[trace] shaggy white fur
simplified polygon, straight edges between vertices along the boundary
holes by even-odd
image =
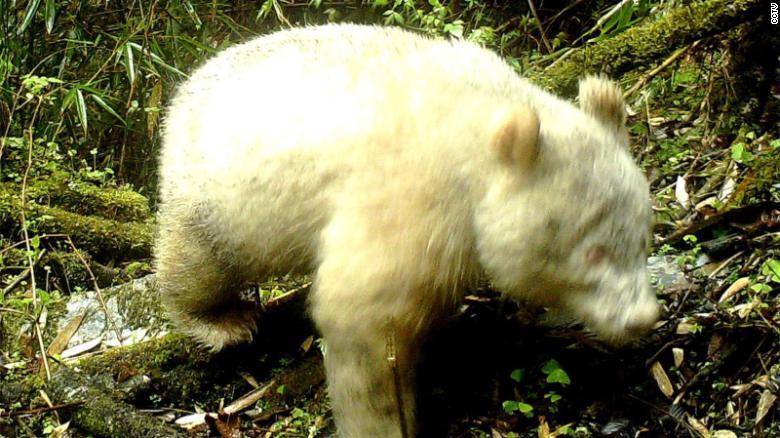
[[[628,154],[621,91],[604,78],[589,77],[580,84],[580,109],[545,92],[521,78],[498,56],[471,43],[431,40],[398,29],[347,25],[331,25],[282,31],[225,50],[196,71],[178,91],[167,113],[161,162],[161,199],[156,260],[165,303],[181,329],[215,349],[251,338],[255,314],[236,294],[245,282],[276,273],[313,271],[317,275],[311,298],[312,316],[327,342],[326,367],[334,412],[340,432],[347,437],[394,437],[414,435],[413,369],[419,343],[431,322],[458,304],[464,290],[485,273],[508,295],[566,308],[610,341],[622,342],[651,327],[659,310],[646,278],[645,253],[651,218],[647,182]],[[395,372],[387,360],[389,342],[396,356]]]

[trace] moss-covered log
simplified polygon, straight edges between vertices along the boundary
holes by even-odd
[[[556,93],[571,96],[575,94],[578,79],[587,73],[603,72],[616,77],[633,68],[651,63],[676,49],[699,39],[725,31],[740,23],[756,18],[764,8],[764,3],[757,0],[707,0],[676,8],[658,19],[633,28],[615,37],[574,50],[569,56],[544,71],[531,74],[532,79]]]
[[[35,180],[27,188],[27,197],[42,205],[54,205],[69,211],[83,215],[92,215],[119,221],[145,221],[151,216],[148,199],[142,195],[128,188],[121,188],[99,187],[93,184],[73,179],[65,172],[56,172],[48,176]]]
[[[81,215],[58,208],[38,206],[33,208],[31,217],[38,217],[37,231],[53,234],[58,233],[69,235],[78,248],[86,251],[98,260],[122,260],[146,258],[150,256],[153,238],[152,226],[148,223],[132,222],[123,222],[92,216]]]
[[[122,260],[146,258],[150,256],[153,238],[153,226],[146,222],[123,222],[98,216],[87,216],[71,212],[58,207],[45,206],[28,199],[25,210],[25,215],[29,228],[37,233],[60,234],[68,235],[79,249],[86,251],[97,260]],[[0,187],[0,227],[9,235],[17,233],[20,227],[22,204],[18,191],[7,191],[8,187]]]

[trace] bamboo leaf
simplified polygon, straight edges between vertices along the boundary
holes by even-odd
[[[117,119],[124,125],[127,126],[126,122],[112,107],[99,96],[96,94],[90,94],[91,98],[102,108]]]
[[[178,41],[188,44],[209,54],[215,54],[219,51],[214,48],[200,42],[188,36],[184,35],[178,35],[177,37]]]
[[[185,77],[188,77],[185,73],[175,67],[168,64],[158,55],[151,51],[152,50],[144,51],[140,45],[136,43],[128,42],[127,45],[131,47],[135,50],[142,54],[146,54],[150,57],[152,62],[167,70]]]
[[[266,0],[258,11],[255,20],[258,21],[267,17],[273,9],[273,6],[274,0]]]
[[[51,34],[52,30],[53,30],[57,12],[55,2],[54,0],[46,0],[45,9],[45,21],[46,29],[47,33]]]
[[[86,136],[87,132],[88,124],[86,106],[83,94],[80,89],[76,89],[76,100],[75,100],[77,111],[78,116],[85,134]]]
[[[74,88],[68,91],[64,96],[61,104],[60,113],[63,113],[71,106],[75,99],[76,95],[76,89]]]
[[[21,35],[25,31],[32,21],[34,17],[40,2],[40,0],[32,0],[28,2],[24,18],[21,24],[17,30],[17,35]]]
[[[130,42],[124,45],[124,56],[125,70],[126,68],[128,78],[131,84],[135,82],[135,71],[133,50]]]
[[[196,29],[200,29],[202,23],[195,9],[189,1],[185,0],[181,3],[183,7],[187,13],[192,19],[195,25]]]
[[[147,101],[146,106],[150,111],[147,115],[147,134],[149,138],[152,138],[159,119],[159,107],[161,102],[162,92],[162,83],[158,80],[154,86]]]
[[[635,6],[633,2],[629,2],[623,7],[619,13],[619,20],[617,26],[618,30],[623,30],[629,25],[634,12]]]

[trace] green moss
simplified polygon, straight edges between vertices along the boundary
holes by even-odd
[[[171,402],[182,400],[195,400],[204,405],[217,405],[220,399],[232,391],[217,382],[230,382],[234,375],[233,369],[227,364],[213,360],[213,355],[203,348],[198,346],[188,338],[178,334],[169,334],[161,338],[126,347],[112,349],[99,356],[91,357],[79,361],[78,368],[85,375],[107,374],[118,380],[137,375],[148,375],[154,383],[154,394],[156,399]]]
[[[124,403],[118,402],[96,391],[90,391],[87,403],[75,412],[72,420],[81,428],[98,436],[109,437],[163,437],[186,436],[172,428],[165,426],[162,420],[140,413],[131,405]]]
[[[131,405],[121,400],[122,396],[121,392],[114,390],[114,379],[106,373],[87,373],[62,367],[57,372],[47,388],[48,393],[60,402],[82,400],[82,405],[74,409],[71,421],[82,430],[95,435],[105,437],[166,437],[187,436],[180,431],[165,425],[162,421],[150,415],[139,412]]]
[[[192,367],[208,362],[210,355],[206,350],[200,348],[188,338],[179,334],[169,334],[164,337],[126,347],[112,349],[99,356],[91,357],[79,362],[79,368],[88,374],[95,374],[103,372],[108,372],[115,375],[119,375],[128,370],[143,374],[148,373],[159,374],[161,370],[168,370],[185,363]]]
[[[661,18],[633,28],[615,37],[576,50],[566,59],[543,71],[531,75],[532,79],[559,94],[572,96],[576,94],[577,79],[588,73],[603,72],[616,77],[637,66],[648,64],[678,48],[704,37],[726,30],[730,27],[748,20],[760,12],[762,4],[759,0],[710,0],[698,2],[672,10]]]
[[[29,188],[29,199],[37,200],[37,203],[46,205],[50,203],[81,215],[93,215],[120,221],[142,221],[147,219],[151,216],[147,198],[140,194],[128,188],[103,188],[90,183],[71,179],[70,175],[64,172],[56,172],[47,177],[39,179],[32,183]]]
[[[126,275],[132,279],[140,278],[153,272],[152,268],[150,264],[145,262],[135,262],[135,261],[128,264],[123,270]]]
[[[122,222],[95,216],[86,216],[55,207],[42,206],[28,199],[25,212],[28,227],[32,232],[54,234],[64,234],[69,236],[78,248],[86,251],[95,259],[110,260],[142,259],[150,257],[153,240],[153,226],[146,222]],[[22,207],[19,193],[4,185],[0,189],[0,225],[9,235],[19,231],[20,215]]]
[[[86,216],[74,213],[59,208],[38,206],[32,208],[33,216],[41,218],[37,225],[38,231],[48,233],[60,233],[69,235],[79,249],[83,249],[96,258],[117,260],[146,258],[150,256],[153,239],[152,227],[149,223],[131,222],[120,222],[93,216]]]

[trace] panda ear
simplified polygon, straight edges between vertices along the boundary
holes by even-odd
[[[606,127],[621,133],[625,130],[626,116],[625,105],[621,90],[617,84],[603,76],[587,76],[579,82],[579,104],[582,111],[594,117],[606,126]]]
[[[493,136],[493,146],[500,160],[505,164],[522,169],[529,169],[534,166],[539,152],[539,139],[540,123],[537,113],[531,108],[522,106],[500,111],[496,116],[497,124]]]

